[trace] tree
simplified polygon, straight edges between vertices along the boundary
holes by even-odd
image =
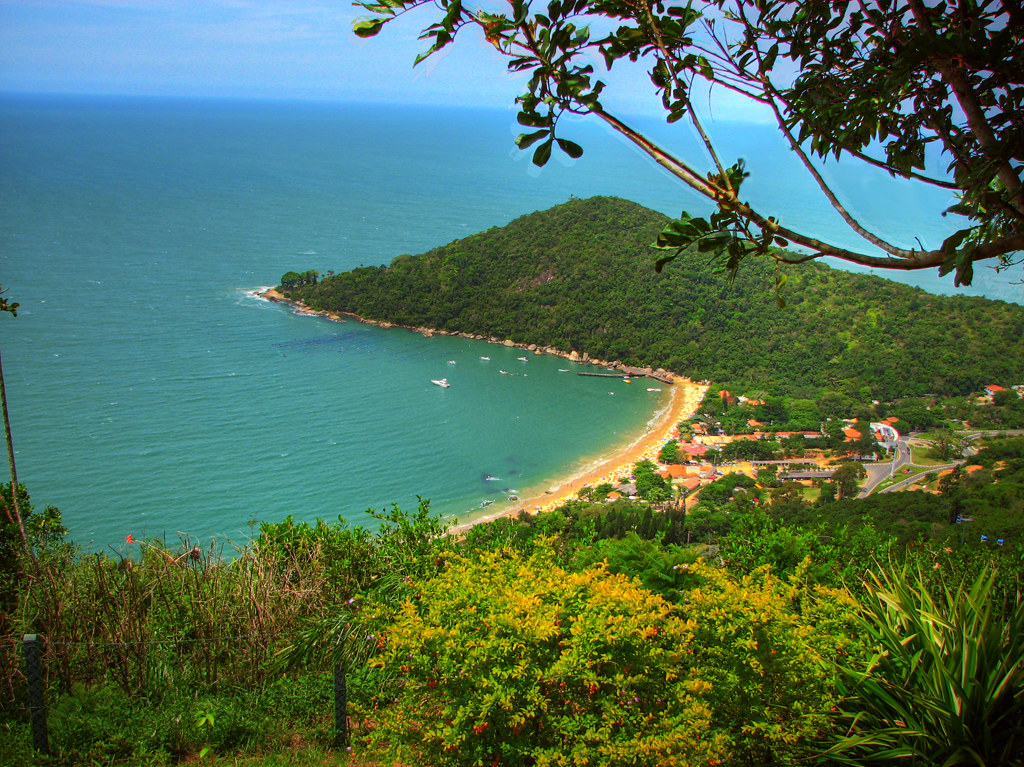
[[[2,367],[2,361],[0,361],[0,412],[2,412],[11,479],[11,488],[19,488],[14,450],[7,403],[6,389]],[[24,554],[34,561],[35,557],[28,540],[23,518],[19,504],[17,492],[12,492],[10,506],[5,505],[6,517],[9,524],[17,526]],[[16,318],[19,304],[9,302],[7,298],[2,296],[3,290],[0,290],[0,312],[8,312]]]
[[[971,283],[974,263],[987,260],[1000,268],[1019,262],[1024,245],[1024,125],[1019,118],[1024,105],[1024,38],[1015,32],[1024,22],[1024,11],[1013,3],[967,1],[929,6],[922,0],[872,0],[859,4],[819,0],[706,0],[684,5],[606,0],[551,0],[539,13],[525,0],[510,0],[506,8],[464,7],[461,0],[440,0],[436,5],[443,13],[421,35],[430,45],[416,63],[451,44],[462,29],[475,27],[508,62],[509,71],[530,74],[526,90],[518,99],[520,123],[532,130],[515,139],[521,150],[535,145],[533,163],[545,165],[555,146],[573,158],[583,154],[579,145],[558,135],[559,119],[566,114],[589,114],[609,125],[718,210],[707,219],[684,213],[665,228],[656,245],[675,252],[658,261],[658,268],[692,246],[702,253],[719,253],[732,271],[751,254],[791,263],[828,256],[871,267],[904,270],[937,268],[941,276],[953,272],[955,285]],[[697,81],[738,94],[770,109],[778,128],[826,198],[850,228],[884,255],[846,249],[793,229],[740,199],[740,188],[747,175],[742,159],[730,164],[720,154],[691,103]],[[906,179],[955,191],[960,202],[949,209],[969,223],[936,247],[905,250],[866,229],[836,197],[814,163],[831,155],[851,157]],[[687,117],[697,134],[712,168],[707,173],[681,159],[605,109],[602,98],[606,84],[594,74],[624,60],[644,62],[670,123]],[[385,23],[434,0],[366,0],[356,3],[372,15],[354,25],[358,36],[374,36]],[[926,175],[925,149],[935,144],[949,165],[950,179]],[[792,244],[804,253],[777,250]]]
[[[659,453],[658,460],[663,463],[681,463],[681,453],[678,441],[673,439],[666,442],[661,449]]]
[[[838,491],[838,496],[840,500],[855,497],[858,491],[858,480],[867,474],[862,464],[852,462],[848,462],[843,464],[833,473],[832,480]]]

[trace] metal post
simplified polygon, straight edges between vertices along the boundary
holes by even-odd
[[[343,657],[337,660],[334,666],[334,686],[335,722],[335,738],[334,743],[336,748],[346,748],[349,744],[349,733],[347,711],[346,665]]]
[[[41,664],[41,653],[43,640],[34,634],[26,634],[23,638],[23,642],[28,688],[30,701],[31,725],[34,749],[43,754],[49,754],[48,738],[44,692],[44,683]]]

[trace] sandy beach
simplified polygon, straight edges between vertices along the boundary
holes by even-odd
[[[517,515],[523,510],[533,513],[550,510],[573,498],[583,487],[599,485],[605,483],[618,484],[619,478],[632,475],[632,466],[641,459],[655,460],[661,448],[673,435],[677,424],[694,414],[708,387],[676,376],[673,384],[657,384],[670,389],[670,401],[658,419],[635,440],[588,469],[558,482],[553,487],[527,495],[512,506],[493,513],[482,515],[449,529],[454,532],[501,517]],[[338,320],[343,319],[339,315],[312,310],[298,302],[290,301],[275,289],[269,288],[255,294],[270,301],[290,303],[300,313],[315,314]]]
[[[599,485],[605,483],[617,484],[620,477],[631,476],[634,463],[645,458],[655,460],[661,448],[673,436],[677,423],[688,418],[695,412],[708,386],[695,383],[684,378],[678,378],[671,386],[671,399],[662,416],[634,441],[586,471],[565,479],[550,491],[545,491],[520,500],[511,508],[480,517],[451,528],[450,532],[457,532],[478,524],[502,517],[518,515],[523,509],[533,513],[550,510],[573,498],[583,487]]]

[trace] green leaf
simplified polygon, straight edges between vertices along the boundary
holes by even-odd
[[[701,71],[702,76],[706,79],[710,80],[714,78],[714,72],[713,68],[704,56],[698,56],[697,61]]]
[[[655,265],[655,273],[661,273],[665,265],[674,260],[678,257],[679,253],[669,256],[663,257],[656,260]]]
[[[544,166],[550,158],[552,150],[553,142],[550,138],[548,140],[538,146],[534,153],[532,160],[533,164],[540,167]]]
[[[563,139],[557,139],[557,142],[562,151],[573,158],[578,158],[582,156],[583,150],[581,146],[571,141]]]
[[[362,38],[367,38],[376,36],[384,24],[389,19],[379,18],[373,19],[356,20],[353,25],[353,30],[356,35]]]
[[[527,133],[521,134],[514,140],[517,147],[521,149],[526,149],[541,139],[550,134],[550,130],[546,129],[542,129],[532,133],[526,134]]]

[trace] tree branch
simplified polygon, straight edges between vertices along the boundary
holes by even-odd
[[[970,127],[987,158],[999,162],[997,176],[1007,191],[1007,197],[1019,217],[1024,217],[1024,188],[1019,177],[1011,165],[1001,157],[1000,144],[988,121],[973,89],[964,74],[962,65],[955,65],[947,58],[934,55],[929,59],[953,91]],[[921,0],[907,0],[922,33],[935,43],[935,38],[928,12]]]

